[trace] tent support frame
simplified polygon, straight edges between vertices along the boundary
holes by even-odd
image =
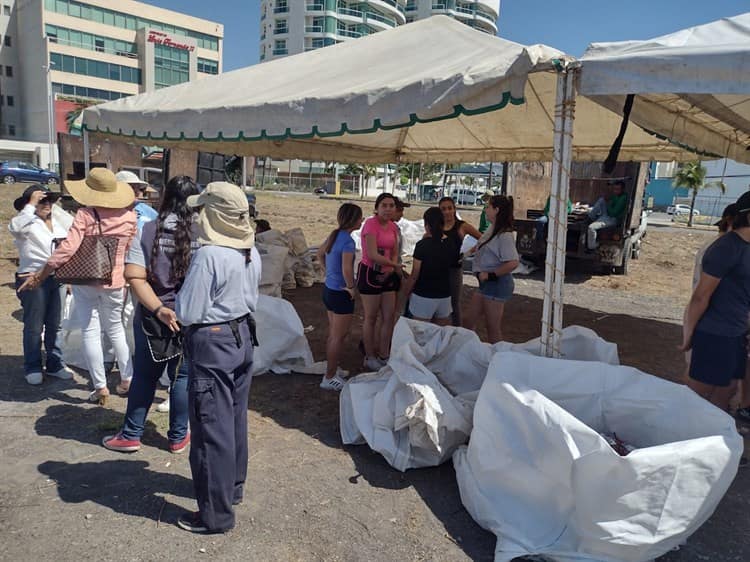
[[[563,294],[565,270],[567,227],[567,203],[569,196],[570,169],[572,160],[573,126],[576,94],[575,81],[578,72],[576,67],[570,66],[558,74],[555,110],[553,155],[547,247],[545,263],[545,279],[541,342],[541,354],[550,357],[561,357],[560,347],[563,323]]]

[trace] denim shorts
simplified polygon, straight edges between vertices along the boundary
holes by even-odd
[[[734,380],[744,379],[747,360],[747,344],[745,335],[735,336],[720,336],[698,330],[695,330],[692,340],[692,350],[689,377],[697,381],[714,386],[727,387]]]
[[[507,274],[495,279],[497,280],[480,281],[479,286],[480,292],[484,298],[500,302],[506,302],[512,297],[514,289],[514,282],[512,274]]]
[[[323,301],[328,311],[338,314],[344,315],[349,314],[353,314],[355,304],[350,294],[344,290],[334,290],[325,286],[323,292]]]
[[[451,297],[439,298],[432,298],[422,297],[413,293],[410,298],[408,306],[409,312],[413,317],[430,320],[434,318],[441,319],[450,318],[452,313]]]

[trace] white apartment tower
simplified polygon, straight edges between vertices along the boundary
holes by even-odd
[[[323,47],[385,30],[439,14],[447,15],[486,33],[496,34],[500,0],[261,0],[260,53],[260,62]]]

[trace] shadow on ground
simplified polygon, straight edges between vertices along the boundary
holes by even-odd
[[[188,498],[193,498],[191,480],[177,474],[166,474],[149,468],[149,463],[145,461],[123,459],[109,461],[70,463],[59,461],[47,461],[38,466],[38,471],[57,484],[57,492],[62,502],[71,503],[94,502],[122,514],[145,518],[173,524],[184,509],[166,500],[161,494],[168,494]],[[114,528],[113,537],[118,533]]]
[[[36,433],[41,436],[51,436],[59,439],[75,441],[86,444],[100,445],[104,436],[117,433],[122,426],[124,418],[123,413],[104,407],[93,406],[85,408],[64,404],[51,406],[47,409],[44,415],[37,419],[35,426]],[[160,433],[158,428],[151,419],[147,419],[142,441],[145,446],[155,447],[164,450],[168,450],[168,439]]]

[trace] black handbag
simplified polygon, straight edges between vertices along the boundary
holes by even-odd
[[[147,341],[149,351],[154,362],[166,362],[182,354],[182,332],[173,332],[152,313],[141,305],[142,319],[142,329]]]

